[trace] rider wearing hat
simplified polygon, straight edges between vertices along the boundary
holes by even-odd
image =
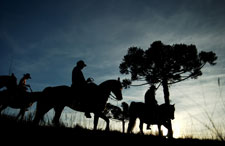
[[[24,75],[21,79],[18,86],[19,91],[18,94],[20,98],[19,98],[22,102],[27,101],[27,100],[30,96],[27,91],[28,87],[30,87],[30,85],[27,85],[26,82],[28,79],[31,79],[31,77],[29,73],[28,73],[24,74]],[[29,103],[31,107],[32,104],[33,103]],[[26,111],[29,109],[25,109]]]
[[[82,71],[83,68],[86,67],[86,63],[85,65],[84,61],[81,60],[77,62],[77,66],[75,67],[74,68],[72,72],[72,85],[71,85],[72,87],[77,89],[78,88],[82,89],[80,88],[82,88],[87,84],[83,74]]]
[[[72,83],[71,87],[75,90],[76,94],[80,100],[82,100],[81,97],[85,92],[85,91],[87,88],[87,83],[91,81],[89,77],[87,80],[88,81],[86,81],[82,72],[82,69],[87,66],[86,65],[83,60],[79,60],[81,61],[78,61],[76,66],[74,68],[72,72]],[[91,117],[90,113],[86,112],[85,111],[85,115],[87,118],[91,118]],[[83,102],[85,102],[84,99]]]
[[[153,84],[147,91],[145,94],[145,103],[151,107],[154,107],[158,106],[157,99],[156,101],[155,94],[156,88]]]
[[[20,87],[21,91],[25,91],[26,92],[27,91],[27,87],[30,87],[30,85],[27,85],[26,82],[27,79],[31,79],[31,77],[29,73],[28,73],[24,74],[24,75],[21,79],[19,83],[19,89]]]

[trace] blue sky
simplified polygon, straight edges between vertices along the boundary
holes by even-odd
[[[195,44],[199,51],[213,51],[218,55],[217,65],[212,67],[207,65],[203,70],[203,76],[196,80],[188,80],[170,87],[171,101],[176,104],[176,108],[177,122],[187,118],[190,119],[190,113],[194,116],[199,114],[202,115],[201,110],[196,110],[199,104],[214,107],[223,96],[218,89],[222,90],[224,85],[225,59],[225,28],[224,9],[225,1],[217,0],[174,0],[170,1],[166,0],[70,0],[63,1],[57,0],[36,0],[32,1],[26,0],[1,0],[0,5],[0,63],[1,61],[0,75],[6,75],[13,72],[19,80],[23,74],[29,72],[33,78],[27,82],[32,86],[34,91],[42,91],[46,86],[70,85],[72,70],[78,60],[82,59],[86,62],[87,66],[83,71],[86,78],[93,77],[98,84],[108,79],[123,77],[119,72],[119,65],[126,54],[129,47],[136,46],[146,49],[153,41],[160,40],[166,44],[177,44],[175,43]],[[124,95],[124,101],[143,101],[145,92],[148,87],[134,87],[123,91]],[[163,103],[163,95],[161,87],[157,92],[159,103]],[[217,81],[219,77],[221,83],[219,88]],[[187,117],[181,117],[185,113]]]

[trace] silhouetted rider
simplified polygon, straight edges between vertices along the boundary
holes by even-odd
[[[24,74],[22,78],[20,80],[18,87],[19,91],[19,95],[17,96],[19,96],[19,100],[23,103],[25,100],[26,102],[29,97],[29,95],[27,91],[29,86],[30,89],[30,85],[29,85],[25,82],[29,79],[31,79],[31,77],[29,73],[25,73],[27,74]]]
[[[147,108],[150,112],[151,114],[149,115],[153,118],[156,118],[156,112],[158,105],[157,100],[155,98],[155,94],[156,88],[153,84],[147,91],[145,94],[145,103],[147,107]],[[147,129],[150,129],[150,124],[148,124],[147,127]],[[155,119],[150,119],[153,120]]]
[[[26,92],[28,88],[26,88],[31,86],[26,84],[26,80],[31,79],[31,77],[29,73],[27,73],[25,74],[24,75],[21,79],[19,83],[19,85],[18,85],[20,90]]]
[[[79,60],[81,61],[78,61],[76,66],[74,68],[72,72],[72,83],[71,87],[75,90],[77,96],[81,99],[81,96],[84,96],[85,91],[87,88],[87,84],[90,82],[92,82],[90,78],[86,79],[88,80],[86,81],[82,72],[82,69],[87,66],[86,65],[83,60]],[[85,112],[85,116],[88,118],[91,118],[91,116],[89,112]]]

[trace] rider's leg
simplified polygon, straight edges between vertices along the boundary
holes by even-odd
[[[142,120],[140,120],[140,122],[139,126],[141,134],[144,134],[143,129],[143,124],[144,124]]]
[[[99,114],[95,113],[94,116],[94,130],[97,130],[97,126],[99,118]]]
[[[53,123],[57,126],[59,126],[59,120],[62,112],[64,108],[64,106],[56,106],[58,107],[54,107],[55,113],[54,120],[53,118]]]

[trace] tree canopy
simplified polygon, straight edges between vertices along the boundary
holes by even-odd
[[[211,66],[216,64],[217,57],[215,53],[202,51],[198,53],[196,46],[191,44],[191,45],[182,44],[166,45],[159,41],[154,41],[146,51],[141,48],[137,47],[130,47],[127,53],[124,57],[119,67],[122,74],[130,74],[132,78],[123,80],[124,87],[128,87],[134,81],[144,81],[146,82],[140,85],[149,84],[162,83],[164,79],[169,84],[173,84],[187,79],[192,78],[196,79],[197,77],[203,75],[201,70],[208,62]]]

